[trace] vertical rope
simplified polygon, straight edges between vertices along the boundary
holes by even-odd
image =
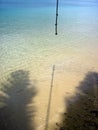
[[[57,31],[58,19],[58,8],[59,0],[57,0],[56,5],[56,15],[55,28],[55,35],[59,34],[58,33]]]

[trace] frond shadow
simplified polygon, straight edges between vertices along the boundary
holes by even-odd
[[[6,83],[3,83],[0,92],[0,130],[34,130],[34,115],[35,111],[34,102],[33,100],[37,93],[36,87],[30,83],[29,75],[29,71],[19,70],[18,71],[12,72],[10,76],[10,78],[8,78]]]
[[[67,105],[67,110],[65,112],[63,116],[63,120],[61,124],[56,123],[58,130],[97,130],[98,126],[98,106],[95,101],[98,101],[98,73],[94,72],[88,72],[84,79],[77,88],[77,92],[76,92],[75,96],[73,96],[66,100],[65,98],[66,105],[65,103],[66,107]],[[95,87],[96,85],[96,89],[95,91]]]

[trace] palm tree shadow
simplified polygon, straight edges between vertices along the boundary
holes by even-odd
[[[12,72],[10,76],[10,78],[8,78],[6,83],[3,83],[1,88],[0,95],[0,130],[34,130],[34,119],[33,121],[35,110],[33,98],[36,96],[37,92],[36,87],[30,83],[29,75],[29,71],[19,70],[18,71]]]
[[[66,104],[67,108],[63,116],[63,120],[61,124],[56,124],[58,128],[56,129],[63,130],[97,130],[98,128],[98,106],[96,103],[95,105],[96,97],[97,95],[97,102],[98,100],[98,73],[94,72],[88,72],[84,79],[77,88],[77,92],[76,92],[75,96],[73,96],[66,100]],[[96,89],[95,91],[95,87],[96,85]]]

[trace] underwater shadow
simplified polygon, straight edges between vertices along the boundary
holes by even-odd
[[[35,95],[36,97],[37,92],[36,87],[30,83],[29,75],[29,71],[19,70],[18,71],[12,72],[10,76],[5,83],[3,83],[0,89],[0,130],[34,130],[34,117],[35,113],[34,100],[33,102]]]
[[[56,124],[57,130],[97,130],[98,128],[98,73],[94,72],[88,72],[84,79],[77,88],[77,92],[76,92],[75,96],[70,97],[69,99],[65,99],[65,104],[67,107],[67,108],[63,116],[63,120],[61,124],[57,123]]]

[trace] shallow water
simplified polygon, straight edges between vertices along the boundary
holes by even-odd
[[[54,86],[53,90],[50,120],[50,130],[53,124],[60,119],[60,114],[62,114],[64,106],[63,102],[65,97],[67,96],[67,92],[71,94],[75,91],[75,88],[83,78],[88,71],[98,71],[98,63],[97,59],[98,51],[97,52],[98,44],[98,6],[64,6],[59,8],[58,33],[55,37],[54,27],[55,19],[55,8],[51,7],[37,8],[0,8],[0,73],[1,77],[0,78],[0,82],[3,82],[10,73],[16,70],[20,70],[21,69],[30,71],[30,77],[31,81],[36,81],[38,89],[38,94],[35,100],[35,106],[37,107],[37,111],[35,119],[36,123],[36,129],[43,130],[44,125],[46,116],[48,98],[51,80],[52,67],[55,63],[56,68],[54,78]]]

